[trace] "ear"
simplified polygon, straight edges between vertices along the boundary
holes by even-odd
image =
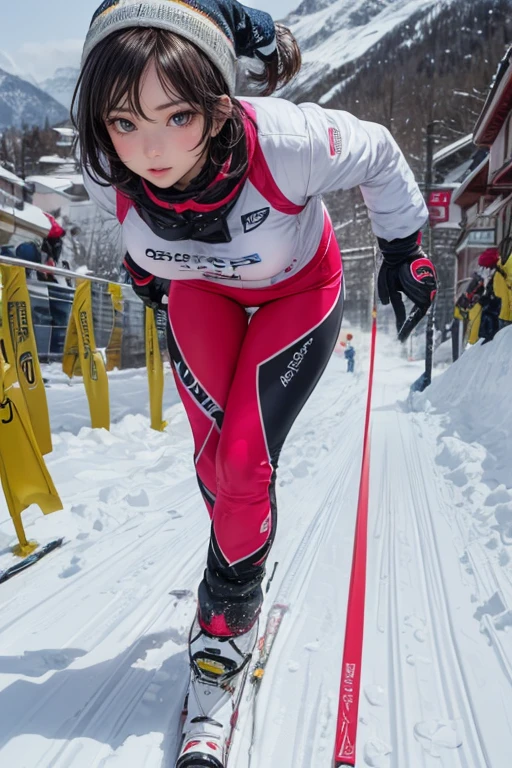
[[[211,135],[213,137],[217,136],[222,129],[225,123],[232,113],[232,103],[230,98],[226,93],[217,100],[217,116],[214,120]]]

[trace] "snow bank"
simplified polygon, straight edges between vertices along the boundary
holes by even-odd
[[[415,397],[414,403],[416,409],[434,407],[437,412],[448,413],[452,427],[456,428],[462,438],[467,441],[478,441],[494,452],[508,451],[510,465],[512,465],[512,413],[509,396],[512,380],[512,326],[498,333],[493,342],[484,345],[480,343],[469,349],[441,375],[438,376],[424,393]]]
[[[437,456],[435,460],[446,478],[453,484],[449,504],[450,515],[457,524],[457,545],[460,551],[459,559],[473,585],[474,616],[502,666],[510,669],[512,664],[512,633],[504,633],[512,624],[512,412],[510,406],[510,390],[512,378],[512,327],[501,330],[491,343],[476,345],[468,350],[421,395],[416,395],[413,401],[414,409],[426,411],[417,417],[432,424],[439,420],[441,429],[437,439]]]

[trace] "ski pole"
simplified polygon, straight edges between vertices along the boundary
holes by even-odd
[[[349,590],[337,722],[335,748],[333,762],[334,768],[345,766],[355,766],[355,757],[362,655],[366,580],[367,541],[370,457],[370,418],[375,356],[377,325],[376,299],[374,294],[371,335],[370,363],[363,443],[363,452],[351,575]]]
[[[421,375],[411,386],[411,392],[422,392],[431,384],[433,360],[434,332],[435,300],[430,308],[427,320],[426,333],[425,369],[425,370]]]

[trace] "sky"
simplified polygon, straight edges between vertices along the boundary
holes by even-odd
[[[11,3],[8,13],[2,13],[2,22],[0,26],[0,68],[19,68],[17,74],[29,74],[38,82],[52,75],[57,67],[78,66],[84,38],[93,13],[100,4],[99,0],[19,0]],[[271,12],[275,19],[281,18],[300,4],[300,0],[254,0],[244,3]]]

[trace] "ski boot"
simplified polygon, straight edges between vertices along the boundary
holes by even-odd
[[[237,721],[239,707],[258,635],[258,621],[247,633],[233,637],[214,637],[202,629],[196,617],[191,630],[189,648],[191,675],[184,719],[182,745],[175,768],[226,768],[233,732]]]

